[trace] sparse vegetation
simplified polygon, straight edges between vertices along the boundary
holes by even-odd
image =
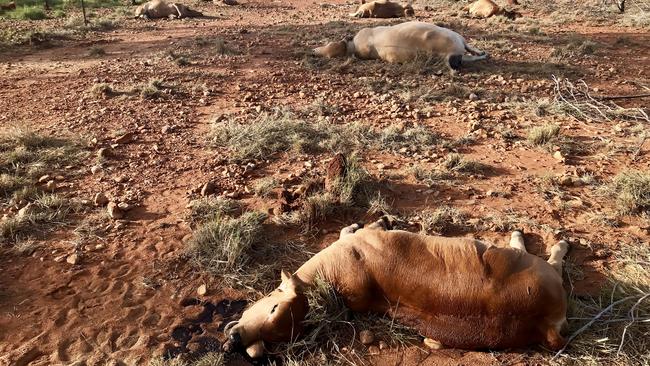
[[[269,196],[273,189],[277,187],[278,183],[276,179],[272,177],[263,178],[255,182],[254,187],[253,185],[253,190],[257,196],[264,198]]]
[[[611,183],[604,189],[607,195],[615,198],[619,210],[624,214],[635,213],[648,210],[650,207],[650,172],[646,171],[632,170],[625,170],[614,177]]]
[[[588,55],[594,54],[597,48],[598,48],[598,44],[592,41],[576,38],[571,38],[566,45],[556,48],[551,52],[551,57],[557,60],[572,59],[570,58],[581,57]]]
[[[434,233],[439,234],[444,234],[461,228],[464,226],[466,219],[466,215],[457,209],[449,206],[442,206],[434,210],[427,210],[419,212],[414,221],[419,222],[421,227],[420,231],[423,234],[430,234]]]
[[[461,154],[452,153],[447,156],[442,165],[449,171],[470,174],[484,174],[489,170],[489,166],[480,162],[464,158]]]
[[[88,49],[88,56],[93,57],[97,57],[106,55],[106,52],[103,47],[94,46]]]
[[[219,197],[208,197],[195,200],[190,202],[190,208],[189,221],[193,224],[199,223],[225,216],[233,214],[239,207],[239,202],[230,199]]]
[[[210,352],[203,355],[197,359],[192,361],[186,361],[179,356],[167,360],[161,357],[154,358],[149,362],[148,366],[224,366],[226,363],[226,361],[223,353]]]
[[[294,365],[316,365],[348,363],[353,364],[363,364],[363,358],[368,350],[358,342],[358,333],[364,330],[371,330],[377,338],[392,346],[402,346],[417,341],[419,337],[416,331],[386,316],[354,314],[348,309],[334,287],[317,275],[313,288],[312,286],[306,294],[309,306],[309,311],[304,322],[307,333],[292,343],[281,346],[276,350],[283,360],[283,364]],[[355,351],[344,353],[340,350],[344,347]]]
[[[542,146],[547,144],[551,142],[559,136],[560,130],[560,126],[553,124],[545,124],[547,125],[533,127],[528,133],[527,139],[529,143],[535,146]]]

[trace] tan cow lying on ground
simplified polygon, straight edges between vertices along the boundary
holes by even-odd
[[[393,63],[402,63],[411,61],[420,55],[431,56],[439,56],[444,58],[452,72],[459,70],[463,62],[469,62],[488,58],[486,53],[469,45],[461,35],[451,30],[428,23],[416,21],[412,21],[390,26],[380,26],[372,28],[363,28],[356,34],[352,41],[343,40],[338,42],[331,42],[326,45],[313,50],[315,55],[329,58],[350,55],[363,59],[380,59]],[[465,55],[466,51],[473,55]]]
[[[422,334],[437,341],[443,346],[468,349],[499,349],[528,346],[540,343],[553,350],[561,349],[566,342],[559,332],[566,322],[567,299],[562,283],[562,260],[568,249],[568,242],[561,241],[551,248],[550,258],[546,261],[526,252],[522,232],[513,232],[509,248],[499,248],[475,239],[426,236],[403,231],[390,231],[390,221],[383,219],[361,230],[356,224],[342,230],[339,240],[317,254],[298,269],[295,274],[282,273],[282,282],[277,289],[248,308],[239,320],[227,325],[225,331],[230,339],[223,345],[226,352],[242,346],[251,357],[261,357],[264,352],[264,342],[283,342],[291,340],[303,331],[301,323],[308,311],[306,292],[319,276],[333,285],[350,309],[357,312],[374,312],[394,316],[398,319],[414,320]]]
[[[506,17],[510,19],[514,19],[522,15],[515,11],[509,11],[498,6],[494,1],[490,0],[478,0],[463,9],[469,12],[470,16],[478,18],[487,18],[492,16],[501,15]],[[513,0],[513,4],[519,4],[514,0]]]
[[[204,15],[201,12],[193,10],[185,5],[178,3],[169,3],[169,4],[162,0],[152,0],[138,7],[135,12],[135,17],[148,19],[167,18],[173,19],[178,18],[200,17]]]
[[[392,2],[388,0],[377,0],[367,3],[363,0],[362,0],[362,4],[355,13],[350,13],[350,17],[367,18],[397,18],[415,15],[412,5],[410,3],[402,5],[402,4]]]

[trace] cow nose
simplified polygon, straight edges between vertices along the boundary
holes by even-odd
[[[237,333],[233,332],[229,337],[230,342],[231,342],[234,347],[237,347],[241,345],[241,337],[239,333]]]

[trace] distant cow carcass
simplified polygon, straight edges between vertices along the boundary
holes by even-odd
[[[168,18],[172,19],[183,18],[200,17],[204,15],[201,12],[193,10],[185,5],[178,3],[167,3],[162,0],[152,0],[138,7],[135,12],[135,17],[147,19]]]
[[[403,63],[411,61],[420,55],[431,56],[439,56],[445,59],[452,73],[460,69],[462,63],[485,59],[488,54],[469,45],[461,35],[451,30],[428,23],[416,21],[411,21],[392,26],[382,26],[361,29],[351,41],[344,40],[336,42],[331,42],[326,45],[313,50],[314,55],[330,58],[348,55],[357,57],[361,59],[379,59],[393,63]]]
[[[414,16],[414,11],[410,2],[406,4],[401,4],[389,1],[390,0],[377,0],[367,3],[362,1],[362,5],[358,8],[356,12],[349,14],[351,17],[366,18],[397,18],[409,16]]]

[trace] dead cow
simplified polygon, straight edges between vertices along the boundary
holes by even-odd
[[[135,17],[138,18],[150,19],[165,18],[175,19],[176,18],[181,18],[200,17],[204,15],[201,12],[193,10],[185,5],[178,3],[169,3],[169,4],[162,0],[152,0],[138,7],[135,12]]]
[[[223,345],[226,352],[242,346],[251,357],[261,357],[264,352],[264,342],[288,342],[304,330],[301,323],[309,310],[305,294],[315,282],[317,276],[332,284],[350,309],[357,312],[373,312],[415,321],[415,325],[421,333],[447,347],[470,349],[503,349],[541,344],[555,351],[566,345],[560,331],[566,322],[567,299],[562,283],[562,260],[568,249],[568,242],[562,241],[552,247],[548,262],[526,252],[522,231],[512,232],[509,248],[499,248],[478,240],[467,238],[451,238],[420,235],[403,231],[391,230],[391,221],[383,219],[361,230],[358,223],[343,229],[337,241],[311,258],[293,274],[282,272],[282,282],[277,289],[248,308],[238,321],[231,322],[224,328],[229,340]]]
[[[420,55],[444,57],[452,72],[459,70],[463,62],[469,62],[488,58],[486,53],[469,45],[461,35],[451,30],[428,23],[416,21],[411,21],[391,26],[382,26],[361,29],[351,41],[344,40],[336,42],[331,42],[326,45],[313,50],[315,55],[329,58],[350,55],[363,59],[380,59],[393,63],[403,63],[411,61]],[[472,55],[465,55],[466,51]]]
[[[0,10],[5,11],[10,10],[14,10],[16,9],[16,5],[15,1],[12,1],[6,4],[0,4]]]
[[[515,11],[510,11],[500,7],[492,0],[478,0],[463,9],[469,12],[470,16],[478,18],[487,18],[499,15],[504,16],[510,19],[514,19],[522,15]],[[514,4],[518,4],[516,0],[512,0]]]
[[[363,0],[362,0],[362,4],[355,13],[348,14],[352,17],[365,18],[397,18],[409,16],[414,16],[414,11],[410,2],[404,5],[386,0],[378,0],[367,3]]]

